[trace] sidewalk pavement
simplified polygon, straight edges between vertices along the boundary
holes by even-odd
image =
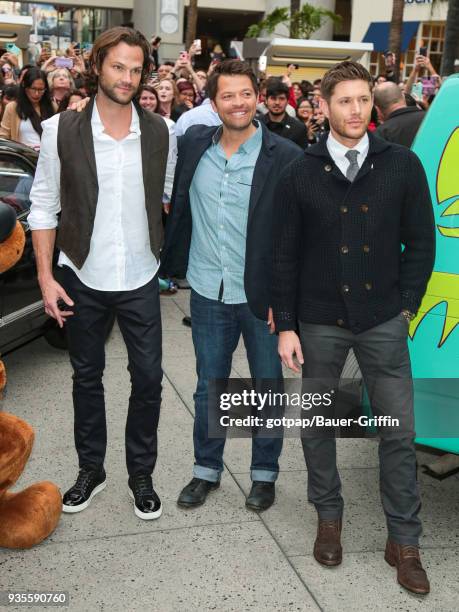
[[[299,438],[285,440],[275,505],[265,513],[258,514],[245,510],[244,501],[250,487],[250,440],[230,439],[227,444],[222,485],[200,509],[182,510],[175,503],[179,492],[191,477],[192,461],[193,394],[196,377],[191,331],[182,325],[182,317],[188,313],[189,291],[181,290],[176,296],[162,297],[164,341],[164,390],[159,435],[159,457],[153,480],[165,507],[161,519],[149,523],[136,518],[128,493],[124,453],[124,428],[129,390],[126,353],[119,329],[114,330],[107,346],[107,370],[104,378],[109,436],[106,466],[108,486],[82,514],[64,515],[55,533],[41,545],[29,551],[0,551],[0,590],[69,591],[69,610],[89,612],[100,610],[177,612],[206,611],[353,611],[419,610],[445,612],[457,610],[459,595],[459,476],[438,482],[419,472],[424,530],[421,555],[431,580],[432,593],[425,599],[406,593],[396,582],[395,571],[382,560],[386,537],[385,522],[379,499],[377,443],[369,440],[337,440],[345,503],[343,535],[344,559],[340,567],[327,569],[318,565],[311,556],[316,528],[316,513],[307,501],[306,488],[307,476]],[[22,488],[36,481],[49,478],[64,490],[73,483],[78,468],[73,443],[73,423],[71,395],[71,370],[65,353],[51,348],[41,338],[5,358],[9,379],[8,393],[0,408],[14,413],[31,423],[37,432],[33,454],[18,487]],[[242,343],[234,357],[232,376],[249,377]],[[419,451],[419,463],[431,456]]]

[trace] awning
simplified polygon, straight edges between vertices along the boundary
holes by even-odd
[[[383,52],[391,50],[388,47],[389,34],[390,26],[390,22],[372,22],[369,27],[362,41],[362,42],[373,43],[375,51]],[[407,50],[412,38],[416,35],[420,21],[410,21],[408,22],[403,22],[402,40],[401,51],[404,52]]]

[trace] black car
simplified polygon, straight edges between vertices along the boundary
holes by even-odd
[[[37,278],[37,274],[30,230],[27,221],[31,203],[29,197],[38,160],[38,152],[24,145],[8,140],[0,139],[0,202],[6,203],[13,208],[25,231],[26,241],[23,256],[15,266],[0,276],[0,354],[4,354],[42,335],[56,348],[66,348],[65,329],[61,330],[55,321],[46,315]],[[107,336],[113,325],[114,316],[107,330]],[[56,251],[54,259],[56,265],[58,255]]]

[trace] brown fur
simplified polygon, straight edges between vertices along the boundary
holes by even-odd
[[[26,422],[13,415],[0,411],[0,547],[13,548],[29,548],[41,542],[52,533],[58,524],[62,508],[61,494],[57,486],[50,482],[41,482],[33,485],[22,491],[13,493],[7,490],[15,484],[23,471],[31,452],[34,439],[34,430]],[[25,242],[24,230],[18,221],[16,227],[9,239],[0,245],[0,273],[4,272],[14,265],[21,257]],[[0,395],[6,384],[6,374],[3,362],[0,361]]]
[[[21,257],[24,249],[25,241],[25,236],[24,231],[19,221],[17,221],[16,226],[12,233],[0,246],[0,273],[3,273],[13,266]]]

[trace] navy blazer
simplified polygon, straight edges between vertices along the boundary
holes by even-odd
[[[260,122],[262,133],[262,146],[255,166],[250,197],[247,229],[244,285],[249,307],[258,318],[266,320],[270,303],[270,290],[272,266],[273,236],[273,210],[276,205],[275,196],[275,189],[279,176],[289,163],[304,155],[303,150],[291,141],[273,134]],[[166,226],[165,244],[161,256],[161,274],[181,278],[186,276],[192,232],[192,223],[189,190],[195,171],[202,156],[212,143],[212,138],[219,126],[191,126],[180,140],[170,213]]]

